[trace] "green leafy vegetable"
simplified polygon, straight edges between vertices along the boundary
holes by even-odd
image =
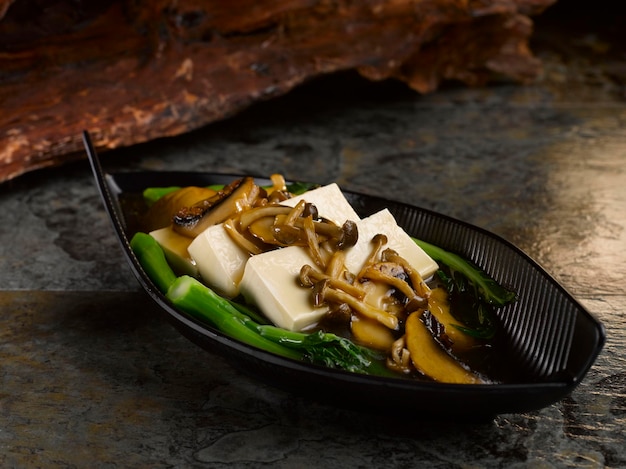
[[[390,376],[394,375],[378,360],[376,353],[367,348],[359,346],[347,339],[333,334],[320,331],[313,333],[293,332],[267,324],[262,324],[263,319],[256,313],[245,306],[219,296],[214,291],[191,276],[176,277],[166,260],[161,247],[149,234],[138,233],[133,236],[130,244],[140,263],[150,278],[172,304],[203,322],[212,325],[230,337],[269,352],[289,358],[305,360],[313,363],[360,373],[383,375]]]
[[[516,300],[516,293],[502,286],[481,269],[459,255],[449,252],[441,248],[414,238],[414,241],[431,257],[436,261],[444,264],[449,267],[451,271],[456,271],[464,275],[467,279],[476,289],[476,293],[489,304],[496,306],[504,306]]]
[[[291,332],[271,325],[261,325],[258,330],[262,336],[289,347],[302,351],[305,359],[316,364],[321,364],[331,368],[340,368],[348,371],[386,376],[397,376],[391,372],[382,364],[383,356],[368,348],[359,346],[350,340],[331,333],[326,333],[320,330],[312,333]]]
[[[440,264],[437,274],[448,291],[450,302],[450,310],[452,315],[464,325],[454,325],[461,331],[473,337],[481,339],[490,339],[494,337],[496,330],[495,312],[493,308],[504,306],[516,300],[516,293],[503,287],[485,272],[474,264],[460,256],[433,245],[420,240],[413,239],[426,253]]]
[[[287,185],[287,189],[291,194],[298,195],[302,194],[308,191],[319,187],[319,184],[299,182],[295,182]]]
[[[450,302],[450,313],[464,325],[454,325],[454,327],[471,336],[480,339],[490,339],[494,337],[496,332],[496,326],[494,306],[486,302],[477,294],[475,286],[471,284],[465,275],[457,271],[452,270],[447,266],[442,266],[437,273],[444,285],[448,293]]]

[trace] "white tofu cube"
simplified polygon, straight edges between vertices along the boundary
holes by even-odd
[[[188,248],[188,252],[196,264],[199,273],[204,282],[213,288],[218,294],[232,298],[236,297],[239,292],[239,283],[242,277],[245,265],[251,255],[234,242],[221,224],[208,228],[195,238]]]
[[[320,216],[332,221],[341,226],[348,220],[357,221],[361,219],[347,200],[336,183],[331,184],[317,188],[282,202],[280,204],[295,207],[300,200],[304,200],[315,205],[317,208]]]
[[[402,228],[398,226],[395,219],[388,209],[384,209],[358,222],[359,239],[356,245],[346,252],[346,259],[345,263],[348,270],[353,273],[358,273],[369,256],[372,250],[371,241],[376,234],[384,234],[389,241],[385,247],[395,250],[402,257],[425,279],[433,275],[438,268],[438,264],[420,248]]]
[[[315,265],[304,248],[296,247],[288,247],[257,255],[250,258],[246,265],[243,278],[240,284],[240,291],[246,301],[257,306],[276,326],[293,331],[299,331],[317,322],[328,311],[327,307],[313,308],[311,297],[311,289],[300,286],[298,282],[299,272],[304,264]]]

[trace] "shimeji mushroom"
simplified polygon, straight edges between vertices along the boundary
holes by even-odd
[[[316,270],[311,266],[307,264],[301,268],[299,277],[301,285],[307,287],[314,287],[316,283],[327,279],[330,288],[341,290],[351,295],[357,299],[363,299],[366,293],[364,289],[347,281],[335,276],[331,276]]]
[[[406,337],[404,335],[392,343],[386,363],[388,368],[397,372],[405,374],[412,373],[415,369],[411,361],[411,356],[409,351],[406,347]]]
[[[372,249],[370,254],[363,264],[360,273],[356,276],[357,280],[361,278],[361,274],[370,266],[374,264],[379,261],[379,254],[381,249],[387,244],[388,240],[387,236],[383,234],[377,234],[371,239]]]
[[[232,240],[243,249],[252,255],[261,254],[265,250],[256,244],[251,240],[247,238],[236,228],[236,223],[233,219],[229,219],[224,221],[222,225]]]
[[[313,303],[317,306],[332,303],[338,304],[345,303],[356,313],[368,318],[379,322],[390,330],[397,330],[399,326],[399,322],[397,317],[389,312],[371,305],[341,290],[332,288],[330,279],[324,279],[313,284]]]
[[[291,207],[275,204],[271,204],[244,211],[239,218],[239,224],[238,226],[240,230],[246,230],[259,220],[265,218],[273,222],[274,218],[279,215],[287,215],[293,210]],[[266,233],[260,232],[258,236],[266,242],[271,242],[273,236],[270,236]]]
[[[430,293],[430,289],[422,277],[406,260],[395,251],[391,249],[385,249],[382,253],[381,257],[383,261],[393,262],[400,265],[409,278],[413,288],[420,297],[428,299]]]
[[[356,223],[349,221],[340,226],[329,220],[319,217],[318,211],[314,204],[302,200],[293,207],[270,203],[242,212],[237,219],[230,222],[227,228],[233,240],[253,254],[258,253],[256,249],[250,249],[254,244],[246,235],[248,233],[265,244],[276,247],[298,246],[307,247],[314,262],[317,266],[323,269],[334,251],[347,248],[355,245],[358,239],[358,232]],[[240,236],[229,230],[238,229]]]
[[[369,266],[361,272],[361,278],[386,284],[395,289],[400,293],[404,295],[408,301],[405,308],[411,311],[427,305],[428,300],[418,294],[412,286],[407,282],[408,276],[405,270],[401,265],[394,262],[381,262]]]

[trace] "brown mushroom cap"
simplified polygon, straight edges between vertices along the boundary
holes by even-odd
[[[180,234],[194,238],[207,228],[223,222],[234,215],[252,207],[256,199],[260,197],[262,189],[257,185],[252,177],[246,177],[232,182],[214,196],[204,200],[190,207],[182,207],[174,217],[173,229]]]

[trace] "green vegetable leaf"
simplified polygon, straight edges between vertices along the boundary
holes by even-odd
[[[456,271],[464,275],[476,288],[477,294],[488,303],[497,306],[504,306],[515,301],[517,297],[516,293],[507,289],[501,285],[481,269],[469,261],[458,255],[447,251],[441,248],[414,238],[414,241],[434,260],[447,266],[452,270]]]
[[[299,195],[320,186],[317,184],[311,183],[297,182],[286,185],[288,192],[289,192],[295,195]]]
[[[259,330],[262,335],[283,345],[295,348],[304,353],[304,359],[316,364],[332,368],[338,368],[353,372],[386,376],[395,376],[395,374],[386,368],[382,362],[384,357],[373,350],[356,344],[348,339],[334,334],[321,331],[306,333],[288,331],[272,326],[261,326]]]

